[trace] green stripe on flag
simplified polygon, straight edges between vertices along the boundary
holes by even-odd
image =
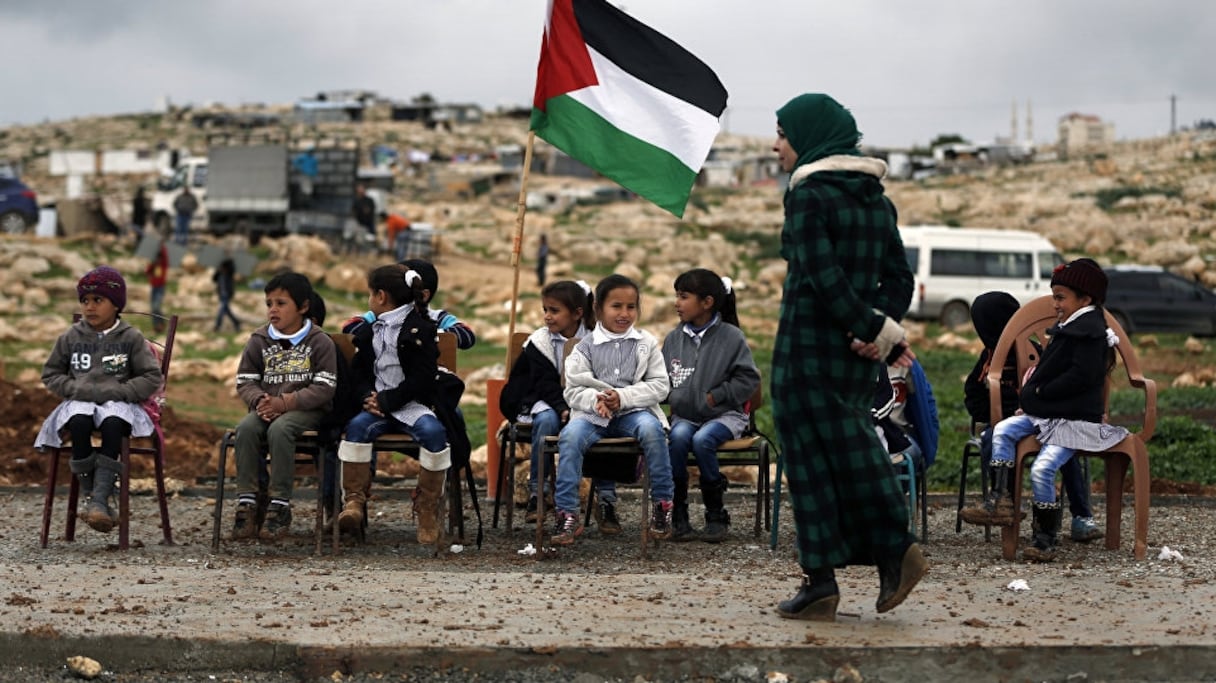
[[[560,96],[547,100],[545,112],[535,108],[532,113],[531,127],[539,137],[618,184],[679,217],[683,216],[697,173],[667,151],[627,134],[609,123],[594,111],[568,96]]]

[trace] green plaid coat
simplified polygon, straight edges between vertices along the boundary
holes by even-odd
[[[879,179],[884,169],[874,160],[855,157],[829,157],[813,163],[816,168],[829,168],[804,177],[796,169],[794,186],[786,194],[781,253],[788,263],[774,354],[771,388],[776,426],[785,459],[798,537],[800,563],[807,570],[854,564],[873,564],[882,557],[901,555],[912,540],[904,498],[886,452],[876,436],[870,414],[878,367],[849,349],[850,336],[872,342],[884,322],[877,309],[899,320],[908,308],[914,284],[897,227],[896,209],[884,195]],[[831,170],[836,159],[845,167],[861,170]]]

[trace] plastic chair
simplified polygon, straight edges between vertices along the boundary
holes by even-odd
[[[1146,443],[1151,439],[1156,427],[1156,387],[1154,381],[1143,376],[1128,336],[1113,316],[1106,311],[1106,322],[1119,338],[1117,352],[1123,363],[1130,386],[1144,391],[1145,399],[1141,429],[1106,451],[1077,451],[1075,457],[1103,457],[1106,465],[1106,523],[1105,546],[1111,550],[1119,548],[1121,538],[1122,492],[1128,466],[1132,466],[1135,525],[1133,551],[1136,559],[1144,559],[1147,552],[1148,517],[1150,500],[1150,467]],[[1032,341],[1046,341],[1046,331],[1057,322],[1050,295],[1032,300],[1020,308],[1006,326],[994,351],[989,376],[993,421],[999,420],[1000,400],[1000,376],[1008,353],[1016,354],[1019,378],[1024,377],[1027,369],[1038,361],[1038,352]],[[1014,469],[1019,483],[1013,487],[1013,508],[1018,511],[1021,505],[1021,473],[1041,447],[1035,436],[1028,436],[1018,442]],[[1008,560],[1016,559],[1020,521],[1002,528],[1002,556]],[[1108,407],[1111,381],[1109,377],[1103,392]]]
[[[123,437],[120,450],[118,546],[122,551],[129,548],[130,495],[130,455],[150,456],[153,460],[163,538],[162,545],[173,545],[164,477],[164,435],[160,419],[153,419],[154,431],[149,437]],[[169,372],[178,320],[178,316],[125,310],[121,315],[129,322],[141,322],[140,327],[163,328],[163,338],[157,339],[149,337],[148,341],[160,353],[160,364],[164,386],[168,386]],[[66,453],[71,458],[71,444],[66,442],[63,446],[49,448],[48,479],[45,492],[40,539],[41,547],[47,548],[61,454]],[[79,496],[79,484],[76,478],[69,476],[68,512],[65,529],[65,541],[74,541],[77,507]],[[72,320],[80,320],[78,313]]]

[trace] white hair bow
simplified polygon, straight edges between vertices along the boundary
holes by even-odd
[[[733,289],[733,282],[731,278],[727,276],[722,276],[721,280],[727,294],[731,294]]]
[[[592,289],[588,283],[584,280],[576,280],[576,283],[584,292],[587,296],[590,296],[592,292]]]
[[[1108,346],[1112,348],[1118,345],[1120,340],[1118,336],[1112,328],[1106,327],[1106,339]]]
[[[418,283],[421,279],[421,276],[417,272],[413,270],[407,270],[404,275],[404,281],[408,286],[412,288],[417,281]]]

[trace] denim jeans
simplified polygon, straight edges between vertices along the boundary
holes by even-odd
[[[699,471],[700,483],[704,485],[715,482],[723,478],[718,465],[717,448],[734,437],[731,431],[719,422],[712,421],[699,425],[690,421],[677,418],[673,420],[669,437],[670,460],[673,480],[687,482],[688,474],[686,463],[689,452],[693,452]]]
[[[434,415],[426,415],[417,420],[413,426],[408,426],[391,416],[380,417],[366,411],[362,411],[347,423],[344,440],[363,444],[373,442],[380,436],[387,433],[407,433],[419,442],[422,448],[436,453],[444,450],[447,446],[446,432],[441,422]],[[375,472],[376,454],[373,450],[372,457],[372,471]]]
[[[1044,504],[1056,502],[1055,485],[1055,473],[1073,457],[1074,449],[1059,446],[1043,445],[1031,468],[1031,478],[1034,503]],[[1017,442],[1022,438],[1036,433],[1036,429],[1031,418],[1025,415],[1017,415],[1003,420],[995,426],[993,436],[993,463],[1014,463]]]
[[[186,245],[188,241],[192,214],[177,213],[175,217],[175,242],[180,245]]]
[[[579,483],[581,479],[584,453],[603,437],[633,437],[641,444],[649,474],[652,501],[671,500],[674,492],[666,433],[659,419],[647,410],[639,410],[614,417],[605,428],[584,420],[573,420],[560,432],[555,507],[564,512],[577,512],[579,508]]]

